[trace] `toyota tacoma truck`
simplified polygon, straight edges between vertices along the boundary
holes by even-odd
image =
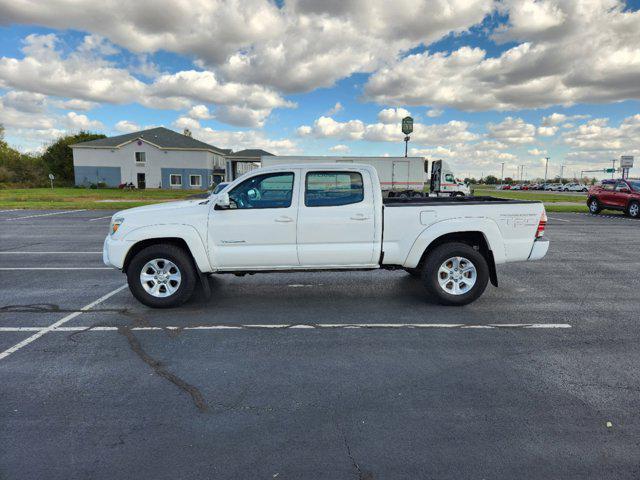
[[[158,204],[124,210],[113,215],[103,250],[104,263],[125,273],[131,293],[142,303],[151,307],[174,307],[187,301],[199,285],[210,295],[208,276],[214,274],[251,274],[263,272],[332,271],[386,269],[403,269],[421,281],[428,296],[444,305],[466,305],[480,297],[489,282],[498,286],[496,265],[511,262],[542,259],[550,245],[545,236],[546,215],[542,202],[479,197],[383,199],[378,175],[372,166],[353,164],[306,164],[277,165],[254,170],[231,182],[220,192],[209,198]]]

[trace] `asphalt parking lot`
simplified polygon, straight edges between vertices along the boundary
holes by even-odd
[[[0,478],[95,479],[107,478],[326,479],[475,479],[638,478],[640,474],[640,343],[640,256],[640,222],[619,215],[549,214],[550,252],[543,261],[508,265],[499,269],[500,288],[490,287],[478,302],[462,308],[436,306],[424,297],[420,283],[402,272],[268,274],[242,277],[215,276],[210,301],[200,296],[177,310],[150,310],[135,301],[124,286],[124,275],[101,264],[101,249],[111,211],[54,212],[0,211]]]

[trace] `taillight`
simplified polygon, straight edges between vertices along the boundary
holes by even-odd
[[[546,211],[543,211],[537,229],[535,237],[540,238],[544,236],[545,228],[546,228],[547,220]]]

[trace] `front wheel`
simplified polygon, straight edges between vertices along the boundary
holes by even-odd
[[[601,207],[600,204],[596,198],[590,198],[588,202],[588,207],[591,214],[597,214],[601,211]]]
[[[635,218],[639,218],[640,216],[640,204],[636,201],[632,201],[629,205],[627,209],[627,213],[630,217]]]
[[[169,244],[157,244],[145,248],[136,254],[131,261],[127,269],[127,278],[130,291],[141,303],[153,308],[165,308],[179,306],[188,300],[193,294],[197,280],[195,268],[189,255],[182,248]]]
[[[423,268],[422,277],[423,282],[429,294],[441,304],[445,305],[460,306],[468,304],[480,297],[486,288],[489,278],[489,269],[485,257],[472,247],[463,243],[448,243],[438,247],[429,254]]]

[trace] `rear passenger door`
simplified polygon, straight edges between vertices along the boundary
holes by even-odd
[[[332,267],[363,266],[378,264],[374,257],[375,221],[374,201],[371,180],[365,172],[329,170],[307,171],[303,180],[304,191],[300,198],[297,233],[298,256],[301,266],[314,267]]]

